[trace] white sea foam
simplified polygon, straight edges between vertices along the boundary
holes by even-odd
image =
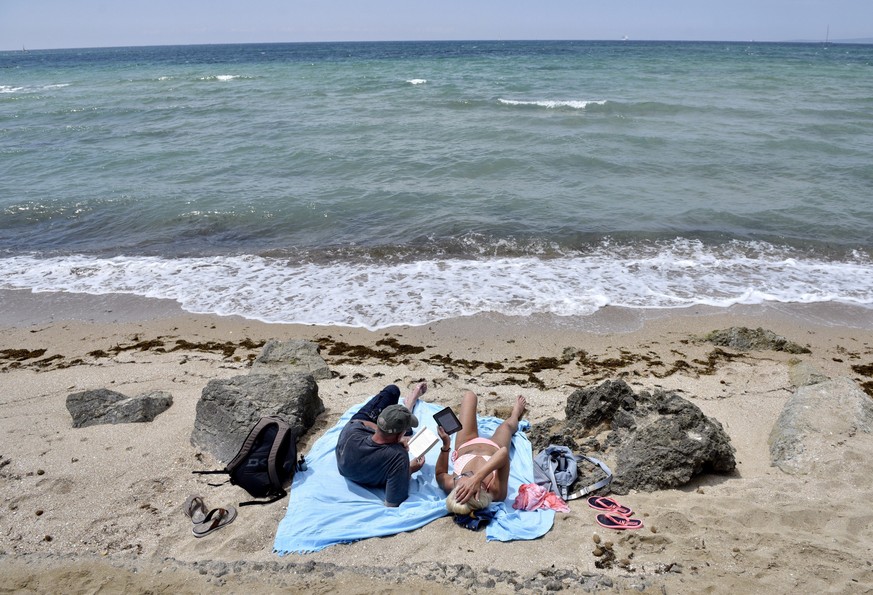
[[[57,83],[55,84],[50,84],[31,86],[22,86],[0,85],[0,93],[38,93],[43,91],[64,88],[70,86],[70,83]]]
[[[564,316],[586,316],[608,304],[633,308],[674,308],[702,304],[719,307],[768,302],[807,303],[831,301],[873,306],[873,263],[864,258],[847,262],[829,262],[795,257],[785,251],[742,243],[713,251],[697,243],[678,240],[672,244],[641,251],[606,245],[592,252],[551,259],[528,257],[475,260],[439,259],[397,264],[339,262],[325,265],[289,263],[285,260],[250,256],[173,259],[150,257],[121,257],[102,259],[83,256],[44,259],[22,256],[0,259],[0,288],[97,294],[122,293],[177,300],[188,312],[241,316],[265,321],[341,325],[376,329],[398,324],[421,325],[437,320],[486,312],[525,316],[541,312]]]
[[[427,83],[427,79],[410,79],[406,81],[406,82],[413,85],[419,85]]]
[[[220,75],[214,75],[198,77],[200,81],[218,81],[225,82],[241,78],[244,78],[239,75],[222,74]]]
[[[529,101],[513,100],[500,98],[498,100],[501,104],[515,106],[531,106],[542,107],[550,109],[564,108],[583,109],[590,105],[604,105],[607,100],[543,100]]]

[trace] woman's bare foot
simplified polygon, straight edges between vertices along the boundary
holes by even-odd
[[[525,412],[527,402],[524,396],[519,395],[516,399],[516,402],[512,410],[512,416],[516,419],[520,420]]]
[[[410,412],[412,411],[417,401],[421,395],[425,394],[427,390],[427,386],[426,382],[421,382],[414,387],[410,395],[404,400],[404,404]]]

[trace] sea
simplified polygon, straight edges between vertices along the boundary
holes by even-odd
[[[186,310],[267,321],[380,329],[480,314],[585,318],[607,307],[655,310],[775,303],[786,304],[840,303],[873,311],[873,45],[812,43],[579,41],[447,41],[443,42],[303,43],[0,51],[0,289],[83,294],[124,294],[173,300]]]

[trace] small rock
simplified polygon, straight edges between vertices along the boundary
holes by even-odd
[[[598,545],[601,541],[601,537],[597,534],[595,533],[592,538],[594,543]]]

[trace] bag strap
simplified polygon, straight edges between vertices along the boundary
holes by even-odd
[[[264,427],[278,422],[277,418],[269,417],[261,417],[249,433],[239,450],[237,454],[226,466],[226,470],[232,469],[242,461],[248,454],[258,436]]]
[[[293,433],[291,434],[289,426],[283,422],[277,422],[277,433],[270,450],[267,467],[269,477],[271,485],[284,492],[281,479],[279,478],[277,470],[277,460],[279,451],[286,437],[290,440],[294,439]]]
[[[566,492],[566,487],[558,484],[555,475],[555,471],[559,464],[555,457],[549,455],[548,460],[548,465],[547,474],[551,483],[551,491],[563,497]]]
[[[197,474],[201,475],[210,474],[227,474],[226,468],[219,470],[196,470],[192,471],[192,474]],[[228,479],[219,483],[215,483],[207,482],[207,485],[214,487],[219,487],[225,485],[231,481]]]
[[[287,494],[286,490],[282,489],[280,493],[273,497],[267,500],[253,500],[239,503],[239,506],[264,505],[273,503],[284,498]]]
[[[606,475],[606,477],[586,487],[584,487],[569,495],[563,498],[565,501],[577,499],[604,487],[610,484],[613,478],[613,475],[609,467],[603,462],[596,458],[583,455],[574,455],[577,461],[585,460],[599,467]]]

